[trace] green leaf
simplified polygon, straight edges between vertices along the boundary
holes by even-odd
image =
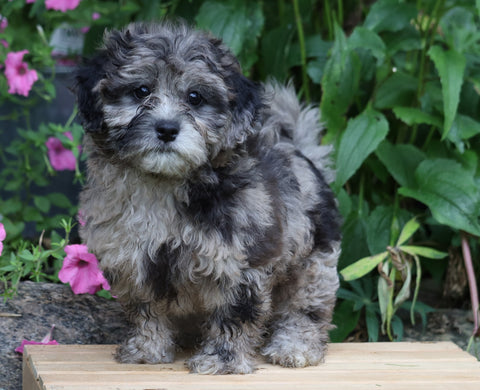
[[[401,120],[408,125],[411,126],[415,124],[426,124],[435,126],[441,129],[442,125],[442,120],[434,115],[429,114],[424,111],[420,109],[409,107],[394,107],[393,111],[397,118]]]
[[[331,51],[331,55],[327,62],[323,71],[322,84],[323,93],[320,106],[322,113],[322,120],[325,121],[329,130],[336,134],[345,128],[345,115],[348,108],[352,102],[359,83],[361,66],[357,53],[356,53],[349,48],[345,34],[339,26],[335,24],[335,40]]]
[[[342,242],[341,253],[338,264],[338,268],[341,269],[353,263],[356,259],[361,258],[370,254],[366,242],[366,224],[364,216],[355,213],[346,218],[342,230],[343,237]]]
[[[426,158],[425,154],[413,145],[403,144],[394,145],[385,140],[385,141],[380,144],[376,151],[376,155],[385,166],[393,177],[401,186],[410,187],[414,187],[416,184],[414,173],[420,162]]]
[[[386,258],[388,257],[388,252],[386,251],[376,255],[363,258],[343,269],[340,273],[346,281],[357,279],[367,274]]]
[[[412,218],[411,220],[406,223],[401,232],[396,245],[398,246],[401,245],[411,238],[420,227],[420,225],[416,219],[417,218]]]
[[[21,221],[14,222],[7,218],[3,218],[1,222],[3,223],[6,231],[7,231],[8,237],[9,238],[11,239],[21,235],[21,234],[25,228],[25,223]]]
[[[400,72],[395,72],[379,86],[374,98],[374,107],[380,109],[393,108],[397,106],[409,106],[415,98],[418,85],[418,79],[410,75]]]
[[[288,76],[288,71],[289,65],[301,65],[300,53],[298,56],[291,52],[290,47],[291,40],[294,35],[295,30],[284,26],[280,26],[265,33],[261,39],[261,52],[262,76],[265,78],[272,77],[280,81],[285,81]],[[278,42],[282,42],[283,44],[279,46]]]
[[[47,197],[40,196],[34,196],[33,200],[35,205],[41,212],[46,213],[50,210],[51,204]]]
[[[412,277],[411,273],[412,273],[411,267],[412,269],[411,262],[407,261],[402,264],[404,264],[406,269],[401,272],[406,272],[406,277],[404,281],[400,290],[397,294],[394,301],[394,310],[398,309],[410,296],[411,282]]]
[[[451,227],[455,229],[463,230],[475,235],[480,235],[480,225],[479,221],[480,213],[480,193],[478,189],[478,185],[474,180],[472,172],[470,172],[454,160],[446,159],[430,159],[422,162],[418,167],[415,173],[416,187],[412,188],[402,187],[399,189],[399,193],[405,196],[413,198],[427,205],[430,209],[434,218],[440,223]]]
[[[385,43],[387,51],[388,57],[392,57],[398,52],[402,51],[411,52],[415,50],[422,50],[422,41],[420,33],[416,27],[412,25],[410,25],[397,32],[388,32],[382,33],[382,38]]]
[[[456,115],[460,97],[460,93],[463,82],[463,78],[466,64],[465,56],[453,50],[446,51],[439,46],[432,46],[428,52],[428,54],[434,63],[439,75],[442,86],[442,90],[444,113],[444,125],[442,138],[446,137],[451,128]]]
[[[358,322],[360,315],[360,311],[353,311],[353,305],[354,305],[352,301],[343,301],[336,306],[333,316],[333,322],[337,327],[329,332],[330,338],[332,342],[341,342],[345,340],[345,339],[356,326]]]
[[[376,32],[387,31],[398,31],[408,27],[417,14],[417,10],[415,5],[398,1],[400,0],[379,0],[374,3],[370,9],[364,23],[364,27]]]
[[[340,142],[337,158],[337,176],[335,184],[337,188],[343,186],[348,179],[354,174],[364,161],[377,147],[386,136],[389,129],[388,123],[384,115],[379,112],[367,107],[360,115],[350,120]]]
[[[36,259],[34,255],[29,251],[27,250],[22,250],[17,256],[26,261],[33,261]]]
[[[378,280],[377,287],[379,307],[381,316],[382,328],[382,332],[385,332],[385,325],[387,321],[387,313],[389,308],[390,294],[390,289],[387,282],[383,277],[379,277]],[[382,269],[385,274],[389,276],[389,270],[390,266],[387,260],[383,265]]]
[[[371,342],[376,342],[378,341],[379,331],[379,320],[374,310],[369,307],[368,306],[365,313],[365,317],[368,335],[368,341]]]
[[[207,0],[201,6],[195,19],[199,28],[210,30],[216,36],[221,38],[234,54],[241,57],[242,51],[247,51],[242,62],[243,68],[248,69],[253,63],[252,50],[256,45],[257,40],[263,27],[264,21],[261,2],[246,2],[239,0],[235,0],[227,2],[211,0]]]
[[[72,207],[72,204],[68,197],[61,193],[52,193],[47,195],[48,200],[54,205],[58,207],[64,208],[66,209]]]
[[[449,255],[448,254],[448,253],[443,252],[430,248],[426,247],[405,245],[402,245],[397,248],[411,255],[416,255],[431,259],[442,259]]]
[[[480,134],[480,123],[472,118],[465,115],[457,114],[454,121],[450,131],[446,137],[455,144],[458,150],[462,153],[465,151],[464,140],[467,140],[479,134]]]
[[[359,26],[355,28],[353,32],[348,39],[348,44],[351,49],[355,49],[359,48],[363,49],[370,50],[373,56],[378,60],[380,64],[384,61],[385,55],[386,47],[379,35],[372,31],[364,27]]]
[[[384,251],[390,243],[391,227],[394,214],[393,206],[379,206],[374,209],[367,219],[367,242],[370,252],[374,254]]]

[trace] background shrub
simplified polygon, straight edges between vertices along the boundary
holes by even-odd
[[[57,173],[47,157],[46,139],[55,135],[78,158],[73,179],[81,183],[82,177],[79,161],[82,130],[74,120],[75,114],[65,123],[29,123],[29,111],[42,100],[52,101],[56,92],[53,82],[56,59],[52,58],[49,38],[62,23],[85,31],[83,53],[87,57],[98,46],[105,28],[121,27],[133,20],[156,20],[166,17],[179,17],[222,38],[238,57],[246,74],[253,79],[264,80],[272,77],[284,82],[293,79],[300,97],[308,104],[319,104],[326,130],[322,143],[334,143],[337,178],[333,185],[344,220],[342,253],[339,266],[343,276],[335,318],[339,328],[331,334],[334,340],[342,340],[361,321],[365,323],[369,340],[377,340],[383,332],[393,339],[401,338],[404,327],[396,309],[409,309],[423,320],[430,308],[416,300],[421,280],[427,276],[439,285],[445,281],[447,266],[463,255],[471,254],[478,276],[480,223],[479,159],[480,141],[480,57],[479,2],[471,0],[354,0],[202,1],[176,0],[157,2],[142,0],[103,1],[83,0],[72,10],[62,12],[46,9],[44,1],[38,0],[31,5],[19,0],[5,3],[0,13],[9,23],[0,36],[9,46],[0,46],[0,58],[5,60],[8,52],[28,49],[27,61],[40,75],[27,99],[9,93],[6,79],[0,76],[0,99],[15,106],[6,119],[16,121],[18,137],[9,145],[0,145],[0,157],[2,162],[0,216],[7,232],[3,254],[0,258],[0,276],[10,288],[22,279],[55,280],[72,225],[70,218],[76,215],[75,202],[52,189],[45,195],[38,195],[34,189],[51,185]],[[33,223],[44,242],[23,235],[27,223]],[[66,240],[54,231],[61,223],[67,232]],[[472,294],[476,319],[479,314]],[[53,206],[61,211],[48,214]],[[471,282],[475,280],[470,269]]]

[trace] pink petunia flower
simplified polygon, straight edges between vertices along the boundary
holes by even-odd
[[[49,158],[50,163],[54,169],[58,171],[65,170],[70,170],[74,171],[76,168],[76,159],[72,151],[64,147],[61,140],[57,138],[53,137],[49,137],[45,144],[46,144],[48,151],[47,153]],[[64,135],[71,140],[74,140],[70,132],[65,132]]]
[[[6,237],[6,232],[3,224],[1,222],[0,224],[0,255],[2,254],[3,250],[3,242],[2,242]]]
[[[37,71],[29,69],[27,63],[23,62],[23,56],[29,51],[27,50],[16,52],[9,52],[5,61],[5,74],[9,87],[8,93],[16,93],[27,97],[34,83],[38,78]]]
[[[14,350],[17,352],[23,354],[24,352],[24,346],[27,345],[58,345],[59,343],[55,340],[53,340],[53,331],[55,327],[53,324],[50,330],[41,342],[32,341],[26,340],[22,340],[21,345]]]
[[[83,210],[80,209],[78,212],[77,216],[77,220],[81,227],[86,225],[86,221],[84,215]]]
[[[0,33],[3,33],[8,26],[8,22],[7,18],[0,15]]]
[[[65,13],[68,10],[72,10],[76,8],[79,4],[81,0],[46,0],[45,5],[47,9],[51,9],[63,12]]]
[[[80,31],[84,34],[88,33],[90,30],[90,26],[85,26],[80,29]],[[101,17],[100,13],[96,12],[95,12],[93,13],[92,14],[92,20],[97,20]]]
[[[67,255],[64,259],[62,267],[58,275],[59,279],[64,283],[69,282],[74,293],[77,294],[81,294],[85,293],[94,294],[102,289],[110,290],[110,286],[108,282],[104,277],[98,266],[98,261],[95,255],[88,252],[87,246],[78,244],[74,245],[69,245],[64,248]]]

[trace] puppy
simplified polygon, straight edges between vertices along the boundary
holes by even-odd
[[[242,76],[238,61],[219,39],[181,24],[132,24],[124,30],[106,33],[104,43],[96,56],[79,69],[76,78],[77,99],[85,130],[85,148],[88,152],[88,179],[80,198],[81,208],[86,223],[79,233],[88,248],[97,255],[114,294],[125,308],[132,325],[131,335],[117,351],[116,360],[126,363],[167,363],[173,361],[178,341],[187,338],[196,341],[196,352],[187,362],[190,371],[205,374],[241,374],[254,372],[256,354],[263,354],[270,362],[288,367],[303,367],[320,363],[325,355],[338,281],[336,267],[341,240],[336,202],[328,184],[334,177],[328,166],[329,147],[319,146],[319,110],[301,107],[292,88],[273,84],[259,85]]]

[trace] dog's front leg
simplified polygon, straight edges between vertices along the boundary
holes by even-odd
[[[213,312],[205,326],[203,334],[203,340],[199,352],[186,362],[192,372],[203,374],[245,374],[253,372],[255,368],[255,350],[259,345],[263,331],[263,325],[270,308],[270,298],[258,284],[241,284],[225,294],[230,297],[231,301],[218,306]]]
[[[152,364],[173,362],[175,355],[175,350],[174,337],[171,325],[166,316],[159,313],[158,307],[154,307],[147,303],[128,304],[126,309],[133,327],[131,335],[118,349],[115,358],[122,363],[143,363]]]

